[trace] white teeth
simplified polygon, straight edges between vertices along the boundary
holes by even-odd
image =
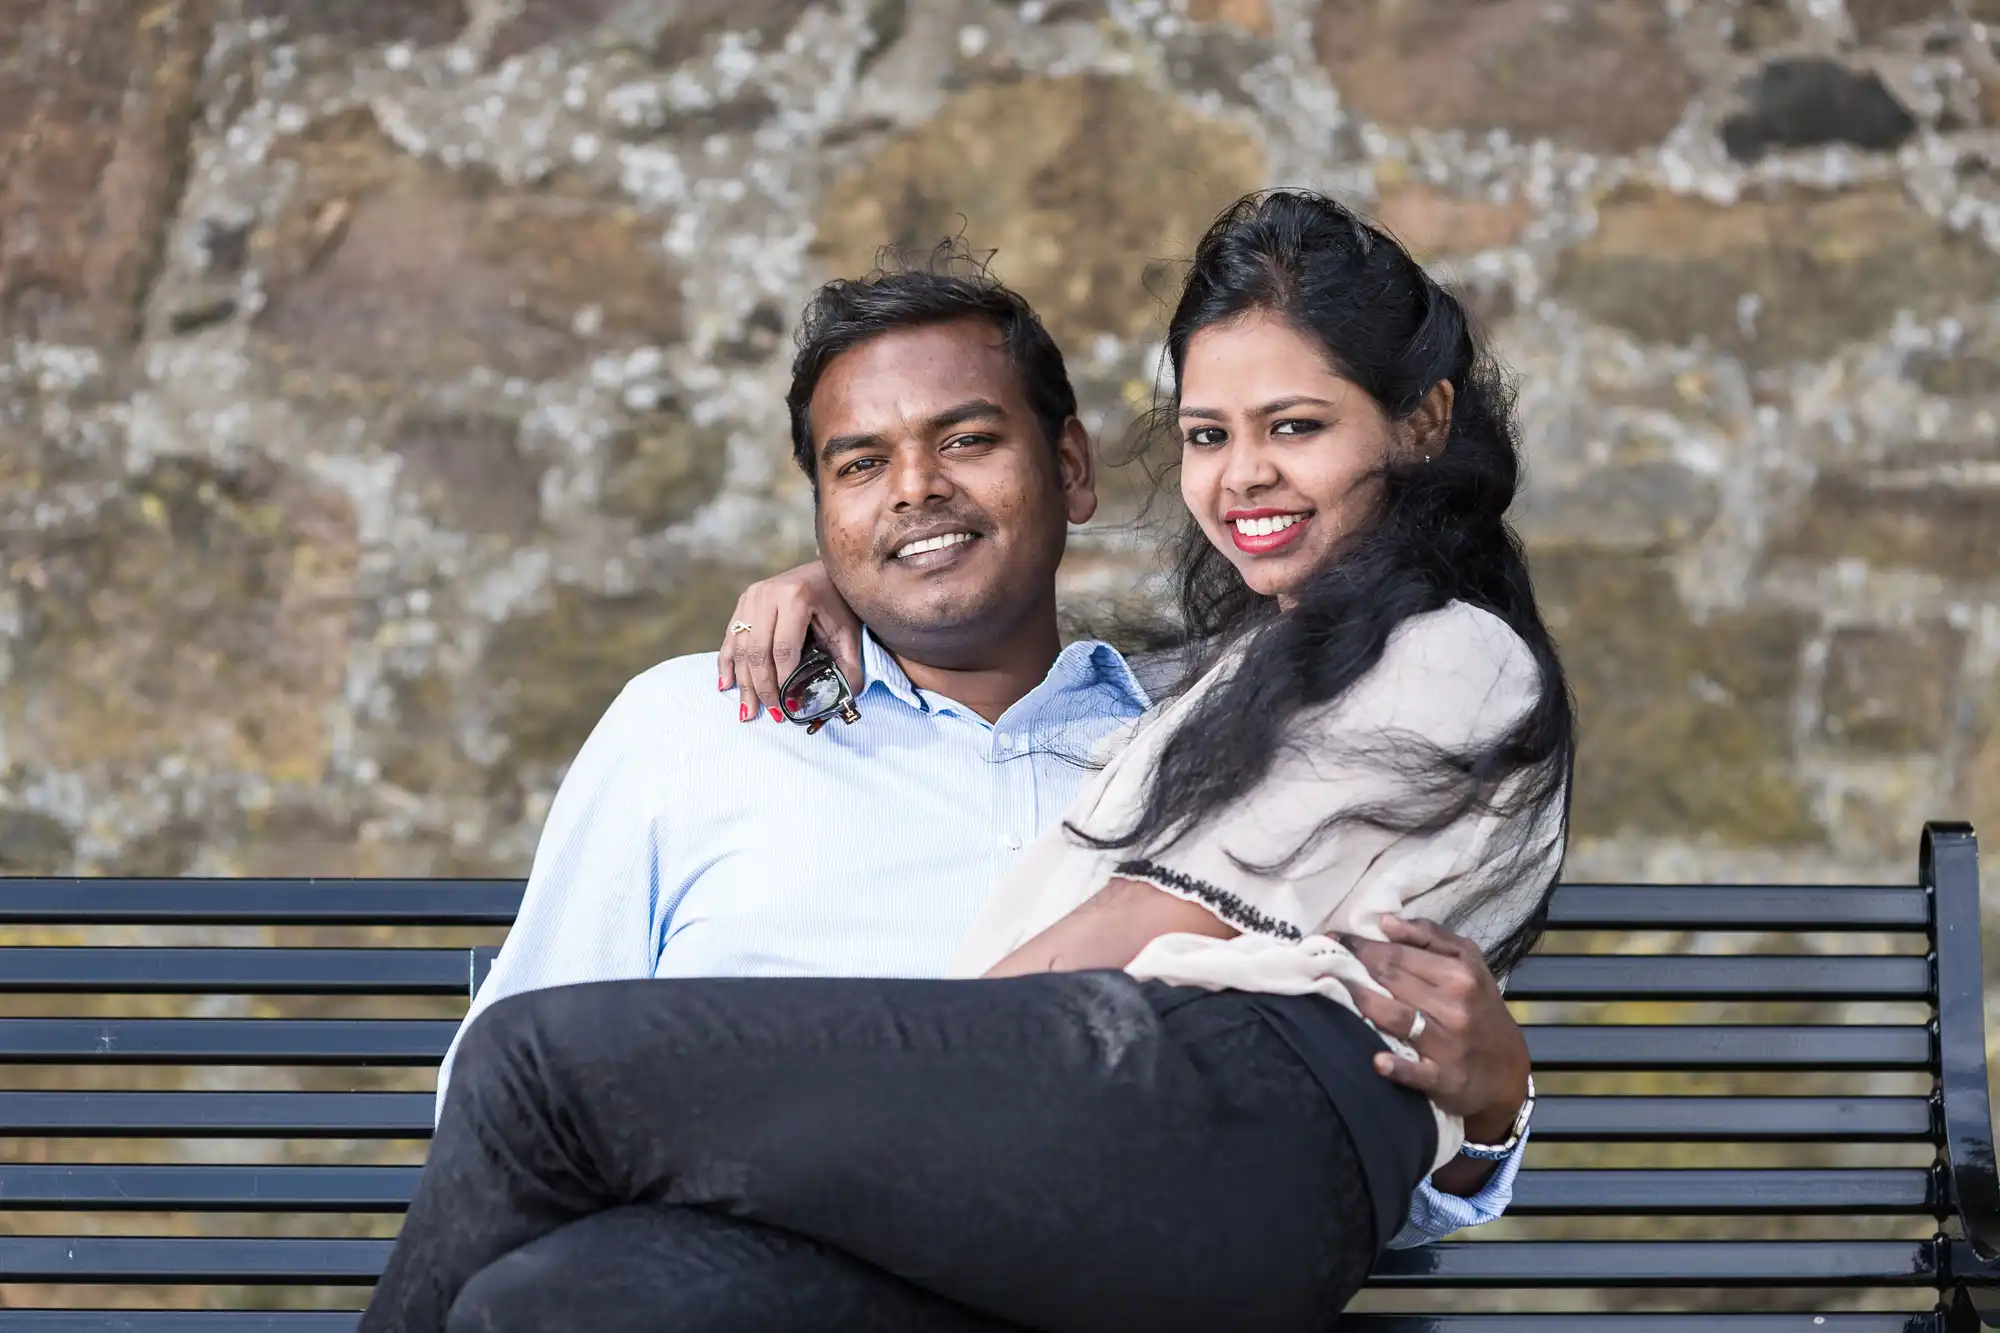
[[[1305,516],[1299,513],[1260,518],[1235,520],[1234,525],[1240,534],[1249,537],[1267,536],[1286,529],[1303,520]]]
[[[962,532],[944,534],[917,541],[898,549],[895,553],[895,558],[901,558],[943,549],[971,540],[973,534]]]

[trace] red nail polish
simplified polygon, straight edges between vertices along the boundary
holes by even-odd
[[[727,688],[722,677],[718,676],[717,688],[720,693]]]
[[[780,709],[774,707],[770,709],[771,718],[775,722],[783,722],[783,715]]]
[[[739,712],[739,722],[747,722],[751,715],[751,708],[748,702],[741,704]]]

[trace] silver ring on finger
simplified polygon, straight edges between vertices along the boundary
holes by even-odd
[[[1415,1045],[1429,1026],[1427,1016],[1420,1010],[1413,1010],[1414,1016],[1410,1029],[1405,1039],[1410,1045]]]
[[[748,621],[736,620],[729,627],[731,634],[739,634],[749,632],[754,628]]]

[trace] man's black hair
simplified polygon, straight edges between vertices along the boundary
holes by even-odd
[[[1020,376],[1026,400],[1051,449],[1057,445],[1066,421],[1077,414],[1077,400],[1061,353],[1032,308],[1021,296],[998,281],[962,241],[947,239],[925,255],[913,257],[896,250],[884,251],[875,270],[863,278],[835,280],[820,288],[806,306],[799,327],[790,389],[787,395],[795,463],[818,490],[810,417],[811,398],[826,368],[840,354],[888,332],[973,318],[986,320],[996,328],[1009,361]]]

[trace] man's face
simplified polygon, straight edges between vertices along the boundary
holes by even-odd
[[[1096,509],[1089,446],[1081,424],[1071,419],[1054,445],[1044,438],[995,326],[980,318],[888,332],[839,355],[827,366],[811,398],[810,415],[819,492],[818,527],[821,557],[842,596],[885,644],[897,650],[966,645],[1006,633],[1051,600],[1068,523],[1086,521]]]

